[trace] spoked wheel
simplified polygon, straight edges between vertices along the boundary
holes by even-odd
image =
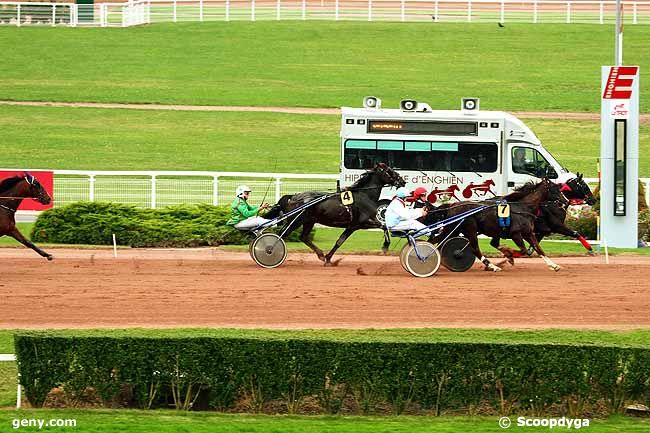
[[[377,219],[382,225],[385,224],[385,213],[387,208],[390,203],[390,200],[381,200],[378,204],[377,210],[376,213],[376,217]]]
[[[441,249],[442,265],[451,271],[456,272],[464,272],[470,269],[473,265],[475,261],[475,257],[467,239],[463,237],[454,237],[449,239],[443,244]]]
[[[251,254],[254,261],[260,266],[266,268],[274,268],[280,266],[285,260],[287,256],[287,248],[283,239],[276,234],[268,233],[264,233],[255,239],[251,245]]]
[[[436,246],[426,241],[416,241],[415,246],[409,245],[407,250],[405,253],[405,262],[407,271],[417,277],[425,278],[435,274],[439,269],[441,262],[440,254]]]

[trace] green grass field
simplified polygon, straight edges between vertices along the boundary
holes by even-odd
[[[12,150],[3,154],[1,167],[83,170],[187,170],[310,173],[338,173],[340,160],[340,116],[269,113],[156,111],[74,108],[0,106],[0,128],[3,132],[3,139]],[[588,177],[596,177],[600,142],[600,123],[593,121],[563,121],[548,119],[527,119],[526,123],[532,128],[559,162],[573,171],[585,172]],[[640,177],[650,177],[650,124],[640,124]]]
[[[0,71],[3,81],[0,91],[0,99],[276,106],[338,107],[344,105],[358,105],[363,96],[371,94],[381,97],[387,106],[395,106],[401,98],[410,97],[428,102],[433,108],[456,109],[462,96],[479,96],[482,109],[599,112],[600,67],[614,62],[614,33],[611,26],[571,24],[510,24],[505,28],[479,23],[391,23],[294,21],[290,22],[224,22],[161,24],[124,29],[86,28],[0,28],[4,48]],[[625,64],[640,65],[644,71],[650,66],[650,26],[637,25],[625,27]],[[641,79],[641,95],[650,92],[650,82]],[[650,101],[641,99],[641,112],[649,112]]]
[[[224,414],[169,411],[111,410],[30,410],[10,411],[0,411],[0,430],[12,432],[14,420],[43,419],[47,421],[51,419],[76,419],[76,427],[55,427],[43,431],[72,432],[108,432],[141,433],[159,432],[226,433],[442,433],[466,433],[471,432],[496,433],[505,431],[498,426],[498,417],[424,417],[402,416],[381,417],[305,416],[228,415]],[[593,433],[616,433],[623,432],[640,433],[649,431],[650,424],[647,420],[614,417],[607,420],[592,420],[586,430]],[[549,431],[548,427],[541,428],[512,426],[508,431],[523,433]],[[37,427],[23,427],[20,431],[34,432],[39,431]],[[512,416],[512,421],[516,424],[516,418]]]
[[[152,431],[167,432],[189,431],[193,432],[254,433],[280,432],[285,433],[420,433],[463,433],[470,432],[495,433],[505,431],[498,426],[498,417],[451,417],[441,418],[401,416],[397,417],[356,417],[324,416],[302,417],[293,416],[229,415],[202,413],[181,413],[169,411],[157,411],[153,412],[104,410],[88,411],[60,411],[26,410],[15,412],[0,412],[0,426],[11,427],[13,418],[77,419],[76,428],[57,428],[56,431],[69,432],[148,432]],[[607,420],[593,420],[587,430],[596,433],[633,432],[645,432],[650,426],[648,420],[642,420],[617,417]],[[520,432],[535,431],[548,431],[548,428],[513,427],[506,431]],[[22,428],[21,431],[39,431],[35,428]]]
[[[383,242],[383,231],[367,231],[361,230],[352,235],[339,250],[337,254],[344,253],[372,253],[381,254],[381,246]],[[545,252],[550,256],[576,256],[585,254],[585,249],[577,242],[558,242],[551,240],[547,240],[542,243]],[[323,248],[329,249],[336,241],[342,232],[342,229],[318,228],[315,232],[314,242]],[[625,254],[650,255],[650,248],[631,249],[617,248],[609,248],[609,254],[614,255]],[[480,247],[487,257],[502,257],[501,253],[489,246],[489,239],[479,239]],[[309,248],[301,242],[287,242],[288,250],[295,252],[310,252]],[[402,239],[393,237],[389,254],[397,254],[406,242]],[[0,246],[12,246],[24,248],[12,238],[6,237],[0,237]],[[18,227],[29,239],[33,223],[18,223]],[[232,245],[220,247],[226,249],[236,251],[248,251],[248,245]],[[514,247],[513,241],[505,240],[501,242]],[[44,248],[48,246],[39,244]],[[52,253],[56,256],[55,249]],[[75,244],[73,248],[79,248]]]

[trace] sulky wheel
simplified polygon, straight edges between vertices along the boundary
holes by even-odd
[[[254,240],[251,246],[251,254],[254,261],[260,266],[266,268],[274,268],[280,266],[285,260],[287,256],[287,248],[283,239],[276,234],[268,233],[264,233]]]
[[[408,251],[408,247],[411,245],[407,242],[403,247],[399,253],[400,263],[404,270],[408,272],[408,270],[406,264],[406,254]]]
[[[442,265],[451,271],[456,272],[464,272],[470,269],[473,265],[475,261],[475,257],[467,239],[463,237],[454,237],[449,239],[443,244],[441,249]]]
[[[416,241],[415,246],[411,245],[408,246],[407,252],[404,252],[406,260],[405,260],[407,271],[417,277],[428,277],[436,273],[440,266],[441,261],[440,254],[436,246],[426,241]]]

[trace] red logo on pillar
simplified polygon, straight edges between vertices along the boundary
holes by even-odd
[[[614,66],[610,68],[610,72],[605,87],[602,98],[605,99],[630,99],[632,94],[632,87],[634,79],[638,73],[638,66]]]

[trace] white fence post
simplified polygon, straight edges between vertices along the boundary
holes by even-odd
[[[404,22],[405,22],[405,0],[401,0],[401,21]]]
[[[280,200],[281,196],[281,179],[280,177],[276,177],[275,194],[275,201],[276,203]]]
[[[157,188],[156,175],[151,174],[151,208],[155,209],[156,208],[157,196]]]
[[[500,10],[500,22],[504,23],[505,21],[505,4],[503,0],[501,1]]]
[[[533,19],[533,23],[538,23],[538,5],[537,1],[534,2]]]
[[[633,3],[633,24],[638,24],[637,17],[637,3]]]
[[[276,20],[278,20],[278,22],[281,18],[281,0],[277,0],[276,5]]]
[[[226,4],[225,19],[226,21],[230,21],[230,1],[228,0],[226,0]]]
[[[52,5],[52,26],[55,26],[56,24],[56,5],[54,2]]]
[[[339,19],[339,0],[335,0],[335,20],[338,21]]]
[[[251,0],[251,21],[255,21],[255,0]]]
[[[368,21],[372,21],[372,0],[368,0]]]
[[[16,404],[16,409],[20,409],[22,405],[22,388],[20,382],[20,373],[18,373],[17,376],[17,385]]]
[[[569,24],[571,23],[571,2],[567,2],[566,17],[566,23]]]
[[[306,20],[306,0],[302,0],[302,20]]]
[[[199,4],[200,22],[203,22],[204,20],[204,4],[203,0],[200,0]]]
[[[472,21],[472,1],[470,0],[468,0],[467,7],[467,21],[470,22]]]
[[[604,16],[603,9],[604,7],[603,2],[600,2],[599,7],[599,23],[602,24],[603,24],[603,14]]]
[[[95,184],[96,178],[95,180],[95,175],[91,174],[89,176],[89,201],[94,203],[95,199]]]
[[[21,26],[21,5],[19,2],[17,5],[17,19],[16,26],[19,27]]]
[[[434,10],[435,22],[438,22],[439,20],[439,4],[438,0],[435,0],[434,6]]]
[[[213,179],[213,205],[218,205],[218,197],[219,185],[218,187],[219,180],[218,176],[214,176]]]

